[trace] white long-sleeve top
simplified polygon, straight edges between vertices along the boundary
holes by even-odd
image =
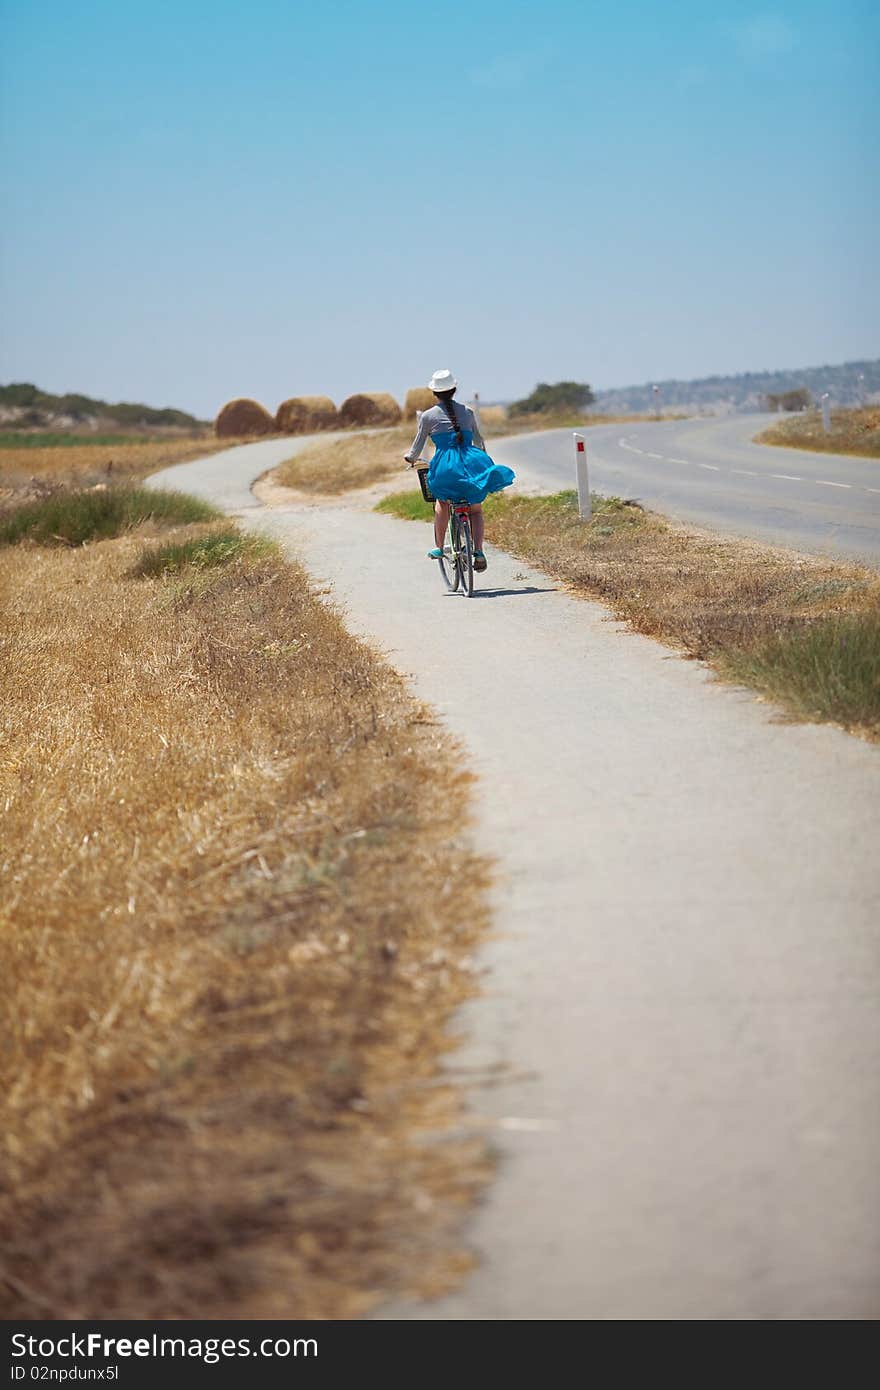
[[[430,435],[451,431],[453,427],[444,406],[437,404],[422,413],[416,437],[406,457],[411,462],[419,457]],[[471,432],[475,443],[482,450],[485,446],[476,420],[472,410],[458,401],[451,402],[459,426]]]

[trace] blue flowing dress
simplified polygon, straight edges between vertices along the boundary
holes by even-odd
[[[427,482],[431,493],[435,499],[455,502],[482,503],[488,494],[500,491],[514,483],[515,475],[509,467],[495,464],[488,454],[473,444],[473,432],[462,427],[463,445],[458,445],[455,431],[433,433],[431,439],[435,450],[429,466]]]

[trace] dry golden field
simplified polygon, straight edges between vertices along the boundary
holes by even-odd
[[[157,440],[142,443],[98,445],[88,443],[63,447],[0,449],[0,506],[25,492],[38,494],[50,485],[87,486],[98,482],[119,481],[136,481],[159,469],[204,456],[244,441],[238,440],[216,440],[212,435],[200,439],[184,438]]]
[[[512,416],[502,407],[480,407],[480,416],[487,434],[498,437],[559,428],[582,429],[600,425],[646,421],[654,417],[644,414],[609,414],[591,413],[587,415],[559,412],[555,413],[547,412]],[[672,414],[663,416],[664,420],[680,419],[686,417]]]
[[[339,438],[314,444],[278,466],[270,475],[275,482],[302,492],[318,494],[336,494],[368,485],[406,469],[404,455],[413,441],[416,426],[410,424],[369,434]]]
[[[860,455],[870,457],[880,457],[880,406],[874,405],[857,408],[832,410],[831,415],[831,431],[826,435],[823,429],[821,411],[813,410],[792,416],[770,427],[757,437],[759,442],[816,451]]]
[[[458,1112],[458,1097],[436,1074],[450,1010],[474,988],[469,952],[484,924],[486,869],[467,845],[467,781],[444,772],[444,797],[433,796],[440,731],[392,670],[346,632],[337,614],[312,594],[304,571],[218,522],[67,548],[9,547],[1,551],[0,961],[9,1008],[3,1017],[1,1283],[5,1318],[356,1317],[384,1292],[443,1289],[467,1266],[451,1230],[489,1170],[482,1140],[430,1141]]]

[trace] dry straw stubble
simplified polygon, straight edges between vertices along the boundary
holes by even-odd
[[[6,449],[0,451],[0,509],[24,496],[40,495],[59,486],[86,486],[120,480],[138,480],[159,469],[216,452],[225,446],[212,436],[199,439],[159,439],[131,444],[96,444],[85,442],[70,447]]]
[[[831,413],[831,430],[826,434],[823,427],[821,411],[809,411],[780,420],[758,436],[758,442],[822,452],[843,453],[880,459],[880,404],[870,406],[834,409]]]
[[[405,469],[404,454],[412,444],[413,426],[399,426],[392,429],[313,443],[279,465],[272,474],[273,481],[301,492],[330,495],[370,485]]]
[[[457,1111],[455,1097],[434,1079],[444,1020],[471,986],[465,957],[482,920],[481,869],[459,829],[467,789],[460,780],[436,803],[431,724],[392,671],[347,633],[336,614],[311,595],[307,576],[270,555],[148,579],[132,577],[145,542],[132,536],[71,551],[13,547],[0,553],[6,623],[0,631],[4,753],[0,770],[0,968],[15,1009],[6,1013],[0,1090],[5,1173],[0,1202],[0,1284],[8,1317],[342,1317],[358,1314],[382,1291],[446,1281],[461,1264],[443,1229],[486,1170],[479,1144],[424,1142]],[[177,532],[180,541],[229,526],[224,522]]]

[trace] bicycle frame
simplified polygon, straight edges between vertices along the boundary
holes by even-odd
[[[441,566],[447,586],[454,591],[459,590],[466,596],[470,597],[473,592],[473,545],[471,527],[471,511],[470,504],[461,501],[447,503],[450,509],[449,520],[449,530],[451,545],[451,558],[454,570],[454,576],[451,581],[447,575],[442,561]]]
[[[468,597],[472,596],[474,580],[473,561],[473,543],[471,523],[471,504],[462,500],[434,499],[427,489],[427,470],[421,457],[412,461],[409,466],[419,469],[419,481],[424,501],[440,501],[449,508],[448,528],[450,541],[449,553],[442,556],[438,562],[445,584],[450,591],[455,592],[459,590]],[[452,569],[450,574],[447,569],[448,565]]]

